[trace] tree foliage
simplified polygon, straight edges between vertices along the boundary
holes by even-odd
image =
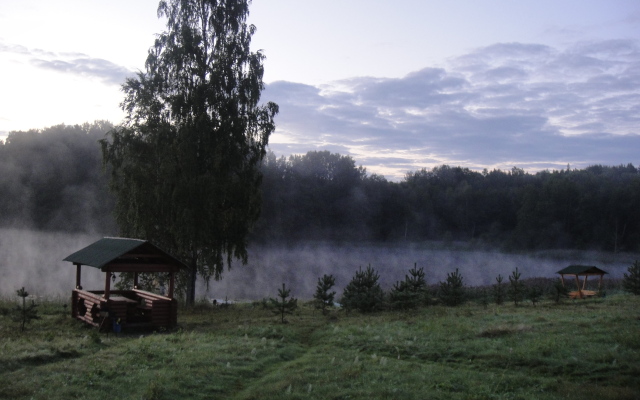
[[[21,306],[16,306],[13,312],[13,321],[20,323],[20,331],[23,332],[25,328],[25,324],[29,323],[33,320],[40,319],[40,316],[38,315],[37,304],[32,300],[28,306],[26,303],[26,298],[30,295],[23,287],[16,291],[18,296],[22,299]]]
[[[335,277],[332,275],[324,275],[318,279],[315,295],[314,293],[315,307],[322,310],[323,315],[325,315],[328,307],[333,307],[334,303],[334,299],[336,292],[331,290],[335,284]]]
[[[443,304],[454,307],[462,304],[465,299],[465,292],[463,278],[458,269],[453,272],[447,274],[447,278],[444,282],[440,282],[438,295]]]
[[[107,190],[107,180],[101,169],[101,153],[97,142],[114,126],[105,120],[79,125],[58,125],[42,129],[10,132],[5,142],[0,144],[0,226],[25,228],[52,231],[83,232],[99,232],[103,234],[113,234],[117,229],[111,213],[113,206],[113,198]]]
[[[428,298],[427,285],[423,268],[418,269],[416,264],[413,268],[409,270],[409,274],[405,275],[405,279],[394,284],[389,296],[390,302],[392,307],[398,309],[413,309],[426,304]]]
[[[260,214],[261,201],[259,191],[261,176],[259,168],[270,135],[275,128],[273,119],[279,108],[275,103],[259,104],[263,87],[263,54],[249,50],[255,27],[246,23],[249,7],[249,0],[172,0],[159,2],[158,15],[166,18],[167,30],[159,35],[149,51],[145,66],[146,70],[127,80],[123,87],[125,98],[121,106],[127,114],[125,123],[112,131],[110,139],[101,141],[104,161],[111,171],[110,187],[117,197],[116,216],[122,235],[148,239],[186,261],[190,268],[187,284],[187,302],[193,304],[197,272],[207,280],[211,277],[219,280],[226,264],[230,268],[233,259],[247,260],[247,235]]]
[[[509,277],[510,284],[508,293],[511,300],[513,301],[515,306],[518,306],[519,303],[523,301],[524,297],[525,288],[523,283],[520,278],[521,278],[521,274],[518,270],[518,268],[516,268]]]
[[[290,296],[291,290],[286,288],[285,284],[283,282],[282,289],[278,289],[278,294],[277,299],[271,298],[269,299],[272,310],[275,314],[281,316],[281,322],[285,324],[285,314],[292,314],[297,307],[297,299]]]
[[[627,270],[628,273],[624,273],[623,282],[623,288],[627,291],[635,295],[640,295],[640,263],[637,259]]]
[[[324,151],[311,151],[302,155],[278,158],[273,152],[266,155],[260,166],[263,176],[261,188],[261,212],[249,240],[273,243],[318,240],[338,242],[412,242],[449,240],[453,243],[461,241],[508,250],[550,249],[554,248],[595,249],[613,252],[632,252],[640,249],[640,171],[632,164],[613,166],[594,165],[586,168],[527,173],[517,168],[507,171],[497,170],[478,172],[458,167],[443,166],[411,172],[400,182],[393,182],[374,174],[369,175],[350,157]],[[100,150],[96,143],[112,126],[104,121],[77,126],[57,126],[41,130],[11,132],[5,143],[0,145],[0,225],[52,230],[95,231],[112,235],[116,229],[111,214],[113,203],[100,168]],[[163,181],[163,171],[171,171],[170,165],[160,165],[151,160],[150,144],[141,143],[137,156],[148,164],[140,178],[129,177],[129,201],[148,201],[140,185],[148,180]],[[172,186],[183,184],[166,181],[167,190],[161,189],[147,193],[163,201],[165,212],[177,212],[173,205],[188,196],[170,195]],[[167,164],[176,155],[167,151]],[[137,171],[130,165],[125,165],[130,172]]]
[[[379,283],[379,275],[370,265],[363,271],[361,266],[352,279],[345,288],[341,300],[342,306],[349,311],[354,309],[364,313],[376,311],[382,308],[384,301],[384,293]]]

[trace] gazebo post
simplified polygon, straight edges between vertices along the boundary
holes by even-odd
[[[581,288],[580,290],[580,285],[579,278],[577,274],[574,274],[578,292],[578,297],[583,298]]]
[[[111,277],[111,273],[112,272],[108,271],[106,273],[105,285],[104,298],[108,300],[110,296],[110,289]]]
[[[587,289],[586,288],[586,284],[588,276],[589,275],[585,275],[584,278],[582,289],[583,290]]]
[[[598,287],[598,291],[600,292],[602,288],[603,278],[604,275],[602,274],[600,274],[599,284]]]
[[[169,290],[168,295],[169,298],[173,298],[174,293],[175,281],[175,272],[171,271],[170,274]]]
[[[562,286],[565,287],[564,274],[561,274],[561,278]]]
[[[138,289],[138,278],[139,274],[136,270],[136,272],[134,272],[134,278],[133,287],[134,289]]]
[[[82,290],[81,281],[81,264],[77,263],[76,264],[76,289]]]

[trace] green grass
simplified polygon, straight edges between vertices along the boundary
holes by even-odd
[[[408,312],[384,312],[367,315],[334,311],[327,318],[306,303],[284,324],[259,304],[239,304],[229,308],[215,308],[203,305],[179,312],[179,329],[171,332],[152,333],[102,334],[72,319],[60,301],[45,302],[38,308],[42,319],[31,322],[23,334],[5,312],[0,313],[0,398],[19,399],[177,399],[582,399],[640,399],[640,296],[617,294],[604,298],[518,306],[509,305],[482,307],[471,303],[455,308],[436,306]],[[7,300],[0,303],[0,311],[13,307]]]

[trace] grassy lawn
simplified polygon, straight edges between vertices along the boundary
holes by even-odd
[[[483,307],[472,303],[453,308],[434,306],[408,312],[383,312],[367,315],[334,311],[327,317],[304,303],[285,325],[261,304],[237,304],[226,309],[202,305],[179,312],[179,329],[171,332],[112,334],[100,333],[71,318],[61,302],[52,301],[39,305],[40,320],[33,321],[23,333],[5,311],[14,305],[5,300],[0,305],[4,312],[0,314],[0,398],[14,399],[179,399],[560,399],[640,399],[640,297],[615,293],[605,298],[571,301],[567,300],[560,304],[545,301],[534,307],[529,303],[516,307],[511,304]]]

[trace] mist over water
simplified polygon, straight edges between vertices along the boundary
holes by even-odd
[[[336,291],[338,297],[361,265],[364,270],[369,264],[379,273],[382,286],[387,291],[396,281],[402,280],[414,264],[425,269],[428,284],[435,284],[446,279],[447,274],[458,268],[468,286],[493,284],[498,273],[507,278],[517,266],[523,279],[537,277],[557,277],[557,271],[571,264],[596,265],[609,273],[605,278],[621,278],[628,268],[639,255],[619,254],[614,258],[612,254],[586,251],[553,251],[522,254],[507,254],[498,252],[473,250],[438,249],[415,245],[337,245],[321,243],[293,246],[250,246],[248,265],[235,262],[231,271],[225,271],[221,281],[211,281],[208,289],[200,277],[197,298],[240,300],[257,300],[267,297],[275,297],[283,282],[291,288],[293,296],[302,299],[312,299],[319,278],[324,274],[333,274],[336,278]],[[47,297],[69,297],[75,285],[75,268],[72,263],[61,261],[68,255],[102,238],[101,234],[77,234],[33,231],[18,229],[0,229],[0,297],[13,298],[16,290],[24,286],[30,294]],[[86,266],[82,268],[82,286],[88,290],[102,290],[104,286],[104,274],[97,269]]]
[[[67,256],[101,238],[100,234],[73,234],[67,233],[34,231],[23,229],[0,229],[0,296],[4,297],[13,298],[17,290],[24,287],[31,295],[49,297],[70,297],[71,293],[75,286],[76,267],[71,263],[62,261]],[[82,267],[82,286],[88,289],[102,289],[104,285],[104,274],[94,267]]]
[[[613,255],[598,252],[570,251],[541,252],[525,254],[508,254],[492,251],[436,249],[414,245],[395,245],[391,246],[377,245],[347,245],[309,244],[304,246],[290,247],[251,247],[249,253],[249,263],[244,266],[238,263],[230,271],[226,271],[222,281],[211,281],[208,291],[203,283],[199,291],[209,298],[237,300],[255,300],[267,297],[275,297],[283,282],[292,289],[292,296],[303,299],[312,299],[318,280],[324,273],[336,276],[336,290],[338,298],[359,267],[366,268],[369,264],[379,273],[382,288],[389,291],[395,282],[403,279],[414,265],[425,270],[427,283],[431,285],[445,280],[448,274],[458,268],[467,286],[489,285],[495,283],[495,279],[499,273],[506,279],[516,267],[522,274],[522,279],[537,277],[558,277],[556,272],[572,264],[595,265],[609,273],[605,278],[621,278],[638,255],[619,254],[613,260]]]

